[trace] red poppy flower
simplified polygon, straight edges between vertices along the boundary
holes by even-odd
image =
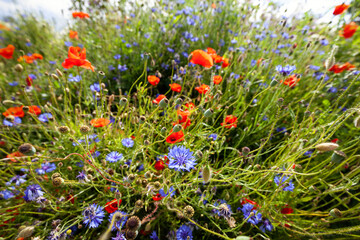
[[[0,23],[0,30],[5,30],[10,31],[11,29],[5,25]]]
[[[340,5],[337,5],[334,10],[333,15],[339,15],[345,12],[349,7],[349,5],[347,5],[344,3]]]
[[[120,198],[119,203],[120,204],[118,204],[118,200],[116,199],[115,199],[111,201],[107,203],[106,202],[105,209],[109,214],[110,214],[114,212],[118,209],[118,205],[119,205],[120,205],[122,201]]]
[[[35,53],[30,56],[24,55],[19,57],[17,60],[19,62],[25,61],[26,63],[30,64],[34,62],[34,60],[38,59],[42,60],[43,58],[43,56],[41,54]]]
[[[160,171],[164,169],[166,165],[163,160],[159,160],[155,162],[157,163],[154,164],[154,168],[159,171]]]
[[[174,124],[179,124],[183,123],[183,128],[185,129],[189,126],[191,125],[191,121],[188,117],[190,116],[190,112],[187,110],[184,111],[179,109],[177,111],[178,119],[177,123],[173,124],[176,125]]]
[[[212,48],[208,47],[207,49],[207,53],[212,56],[215,55],[217,55],[216,51]]]
[[[13,45],[8,45],[7,47],[3,48],[0,49],[0,55],[5,58],[8,59],[12,59],[15,48]]]
[[[232,115],[227,115],[229,116],[226,116],[224,123],[221,123],[222,127],[223,125],[224,127],[229,129],[233,127],[236,128],[237,126],[237,119],[238,119],[237,117]]]
[[[331,141],[332,143],[336,143],[340,140],[337,138],[333,139]]]
[[[110,120],[108,119],[103,118],[99,118],[97,119],[92,119],[90,122],[91,125],[95,127],[102,127],[107,126],[110,122]]]
[[[210,86],[206,85],[207,84],[203,84],[199,87],[195,87],[195,91],[196,90],[201,94],[206,94],[207,91],[210,90]]]
[[[223,58],[222,68],[225,68],[229,66],[230,64],[228,59],[227,58]]]
[[[42,60],[43,58],[43,56],[41,54],[35,53],[30,56],[35,60],[35,59],[39,59]]]
[[[181,131],[173,133],[171,129],[170,134],[166,139],[166,142],[171,144],[175,144],[176,143],[184,140],[184,135],[183,131]]]
[[[41,114],[41,110],[38,106],[34,105],[33,106],[29,106],[29,113],[36,114],[37,115]]]
[[[159,104],[162,99],[166,98],[166,96],[164,95],[159,95],[155,100],[154,98],[153,103]]]
[[[149,75],[148,78],[149,83],[154,86],[155,86],[160,82],[160,78],[156,77],[158,76],[153,75]]]
[[[355,65],[349,63],[349,62],[345,62],[347,63],[341,65],[340,68],[341,69],[346,70],[350,70],[355,68]]]
[[[12,162],[17,162],[16,157],[20,157],[24,156],[23,154],[17,151],[16,152],[9,154],[5,157],[9,158]]]
[[[202,50],[196,50],[191,53],[192,57],[190,61],[191,63],[200,65],[207,68],[211,68],[213,65],[213,60],[211,56],[209,54]]]
[[[75,201],[75,199],[71,194],[67,196],[67,200],[71,202],[73,205]]]
[[[355,33],[358,27],[355,22],[351,22],[351,23],[344,26],[343,29],[344,30],[339,31],[339,35],[347,39],[347,38],[351,38]]]
[[[69,33],[69,37],[72,39],[79,39],[78,36],[78,32],[76,31],[70,30]]]
[[[292,87],[296,86],[297,82],[301,81],[300,80],[300,78],[299,78],[294,74],[292,75],[283,81],[284,80],[279,81],[285,85],[289,85],[287,86]]]
[[[73,12],[72,14],[73,18],[81,18],[81,19],[85,18],[89,18],[90,17],[88,13],[80,12]]]
[[[181,85],[176,83],[171,83],[173,84],[169,84],[170,87],[172,91],[180,93],[181,91]]]
[[[259,206],[256,202],[246,198],[244,198],[241,203],[243,205],[247,203],[249,203],[253,205],[254,206],[252,210],[255,209],[257,209]]]
[[[72,45],[69,49],[68,53],[68,57],[62,64],[63,67],[67,69],[71,68],[74,66],[82,67],[83,68],[92,70],[94,73],[94,68],[88,60],[86,60],[86,49],[84,48],[83,47],[82,51],[80,47],[72,47]]]
[[[30,86],[28,87],[32,86],[33,81],[31,77],[29,75],[26,79],[26,82],[27,86]]]
[[[156,195],[151,198],[155,201],[159,201],[163,198],[162,197],[158,192]]]
[[[215,84],[220,84],[222,81],[222,77],[218,75],[215,75],[213,78],[214,85]]]
[[[191,103],[186,103],[185,105],[186,109],[191,110],[195,109],[195,107],[196,107],[194,103],[190,102]]]
[[[24,115],[23,106],[20,107],[12,107],[7,109],[7,110],[2,114],[6,117],[10,115],[14,116],[15,117],[24,117]]]
[[[281,212],[283,214],[289,214],[293,213],[293,209],[288,207],[286,207],[282,209]]]

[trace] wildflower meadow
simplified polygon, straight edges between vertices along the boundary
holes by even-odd
[[[0,109],[2,116],[0,129],[0,239],[31,240],[63,240],[68,239],[103,240],[162,239],[177,240],[221,239],[230,240],[283,239],[360,239],[360,78],[358,1],[331,6],[324,2],[333,15],[330,23],[320,23],[310,13],[288,18],[279,14],[279,6],[267,0],[260,4],[249,1],[160,0],[142,1],[72,0],[72,7],[63,13],[69,20],[66,28],[58,31],[41,17],[29,12],[9,16],[0,21]]]

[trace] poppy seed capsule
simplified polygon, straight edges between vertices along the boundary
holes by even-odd
[[[323,152],[332,151],[339,147],[339,145],[335,143],[322,143],[315,146],[315,147],[318,151]]]
[[[121,106],[125,106],[126,105],[128,101],[127,98],[121,98],[119,102],[120,107]]]
[[[194,210],[192,206],[188,205],[184,208],[183,214],[185,217],[190,218],[194,215]]]
[[[132,216],[127,220],[126,225],[126,227],[131,230],[136,230],[140,228],[141,224],[141,223],[140,219],[136,216]]]
[[[140,116],[139,121],[140,125],[141,124],[145,123],[146,119],[146,117],[144,116]]]
[[[176,105],[181,105],[183,102],[184,101],[180,98],[177,98],[175,102]]]
[[[26,143],[19,146],[18,151],[23,154],[27,156],[31,156],[35,154],[36,153],[36,149],[30,144],[28,143]]]
[[[208,109],[204,112],[204,116],[207,118],[211,117],[213,115],[214,111],[210,108]]]
[[[69,132],[70,131],[69,127],[65,126],[60,126],[59,128],[58,126],[58,130],[61,134],[65,134]]]
[[[347,157],[345,153],[344,152],[335,150],[331,157],[331,161],[336,163],[340,163],[344,161]]]
[[[84,125],[80,127],[80,132],[84,134],[88,133],[89,131],[90,133],[90,127],[85,125]]]
[[[173,128],[172,131],[173,129],[173,133],[174,133],[178,132],[182,130],[182,126],[180,124],[176,124]]]
[[[139,209],[142,208],[144,204],[142,200],[137,200],[135,203],[135,207]]]
[[[163,98],[159,103],[159,106],[162,108],[166,108],[168,104],[168,99],[167,98]]]

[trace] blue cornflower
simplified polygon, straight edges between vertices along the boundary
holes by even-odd
[[[4,199],[6,200],[10,198],[13,198],[15,195],[9,190],[2,190],[4,191],[0,191],[0,199]]]
[[[320,42],[321,45],[326,46],[330,43],[329,42],[327,39],[321,39]]]
[[[26,182],[25,177],[28,175],[26,174],[24,175],[17,175],[13,177],[8,181],[6,185],[9,185],[15,183],[15,185],[19,186],[20,185],[25,182]]]
[[[330,87],[328,90],[328,92],[335,93],[339,90],[335,87]]]
[[[80,75],[73,76],[73,74],[69,74],[68,81],[71,82],[80,82],[81,78],[82,79]]]
[[[50,120],[48,119],[53,117],[51,113],[42,113],[44,114],[40,114],[38,117],[38,119],[42,122],[47,122]]]
[[[72,42],[68,41],[63,42],[66,44],[64,45],[68,47],[72,46]]]
[[[121,214],[121,218],[117,221],[114,224],[112,228],[112,231],[122,228],[125,224],[128,218],[127,215],[129,215],[125,212],[117,210],[117,211],[114,212],[109,215],[109,222],[113,221],[112,220],[112,218],[115,213],[119,213]]]
[[[309,69],[316,70],[314,71],[319,71],[320,70],[320,66],[310,65],[309,64]]]
[[[169,158],[169,168],[175,169],[177,171],[182,171],[184,170],[189,171],[194,168],[195,164],[196,166],[195,160],[196,162],[194,155],[193,157],[193,152],[192,152],[184,146],[175,146],[170,149],[169,147],[168,160]]]
[[[179,240],[192,240],[193,238],[192,233],[192,229],[188,226],[184,224],[185,225],[180,226],[176,233],[176,239]]]
[[[27,42],[25,45],[29,47],[33,45],[32,44],[31,42]]]
[[[29,74],[28,76],[33,80],[37,79],[37,76],[34,74]]]
[[[112,237],[112,240],[126,240],[125,236],[120,232],[118,231],[115,237]]]
[[[90,228],[97,228],[103,220],[103,219],[105,216],[105,214],[102,207],[96,204],[91,204],[93,205],[90,205],[86,208],[85,209],[82,214],[83,214],[83,223]]]
[[[306,156],[310,158],[314,151],[312,150],[308,150],[310,151],[306,151],[304,154],[304,156]]]
[[[214,204],[215,207],[218,207],[218,209],[213,209],[212,212],[221,217],[225,217],[223,218],[228,219],[231,217],[232,212],[231,207],[225,200],[219,199]]]
[[[156,231],[153,231],[150,236],[149,236],[151,240],[159,240],[158,235],[157,237]]]
[[[84,183],[88,181],[88,179],[85,172],[83,171],[82,171],[78,173],[80,174],[75,177],[79,180],[80,183]]]
[[[90,90],[94,92],[100,92],[101,88],[99,83],[94,83],[94,84],[90,86]]]
[[[252,224],[257,225],[260,221],[261,223],[262,218],[262,214],[257,211],[258,210],[253,210],[253,214],[254,212],[253,216],[252,216],[246,221]]]
[[[231,42],[231,44],[236,44],[237,42],[237,40],[236,39],[232,39]]]
[[[122,67],[122,65],[118,65],[118,70],[120,70],[122,72],[127,70],[128,69],[125,63]]]
[[[114,57],[115,60],[119,60],[121,57],[121,55],[120,54],[116,54]]]
[[[212,141],[216,141],[218,137],[218,135],[214,133],[213,133],[209,135],[208,138],[214,140]]]
[[[56,61],[49,61],[49,63],[53,65],[56,64]]]
[[[122,159],[123,158],[123,154],[116,152],[118,151],[114,151],[112,152],[111,152],[107,155],[105,159],[110,162],[112,162],[110,163],[116,162]]]
[[[168,46],[167,50],[172,53],[174,52],[174,49],[173,49],[169,47]]]
[[[34,170],[38,173],[36,174],[44,174],[48,172],[52,172],[52,171],[56,170],[56,166],[55,163],[51,163],[47,162],[48,163],[43,163],[41,164],[41,168]]]
[[[286,182],[289,178],[289,177],[285,175],[279,174],[274,177],[274,181],[278,187],[281,183],[282,188],[283,186],[283,191],[293,191],[295,187],[294,188],[294,184],[293,184],[291,179],[287,182]]]
[[[44,192],[43,192],[41,187],[37,184],[33,184],[35,185],[29,185],[24,192],[25,196],[23,197],[25,201],[33,201],[37,199],[39,197],[43,196]]]
[[[255,210],[253,205],[249,203],[245,203],[241,209],[242,213],[243,211],[244,219],[249,219],[246,221],[255,225],[259,223],[260,222],[262,218],[262,214]],[[249,217],[252,212],[253,212],[253,215],[250,217]]]
[[[173,186],[172,186],[168,189],[167,193],[165,193],[164,188],[161,188],[159,191],[159,193],[163,198],[168,196],[170,193],[170,197],[173,197],[175,194],[175,190]]]
[[[134,146],[134,141],[130,138],[126,138],[121,141],[123,146],[130,148]]]
[[[272,231],[273,229],[273,227],[270,221],[266,218],[262,223],[264,224],[260,226],[260,230],[264,232],[265,234],[266,230],[268,231]]]
[[[285,127],[278,127],[277,129],[276,127],[276,131],[280,133],[286,133],[287,131]]]
[[[7,83],[11,86],[17,86],[19,83],[15,81],[13,82],[12,82]]]
[[[12,127],[17,125],[21,123],[22,122],[20,117],[15,117],[13,122],[11,122],[5,119],[3,120],[3,124],[6,126]]]
[[[296,66],[292,65],[294,66],[288,65],[284,66],[284,67],[280,65],[277,65],[275,69],[280,73],[285,76],[291,74],[295,69],[296,71]]]

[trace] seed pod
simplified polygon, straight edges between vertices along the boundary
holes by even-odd
[[[63,76],[63,73],[58,69],[56,69],[56,73],[61,77]]]
[[[344,161],[347,157],[345,153],[344,152],[335,150],[331,157],[331,161],[336,163],[340,163]]]
[[[338,146],[339,148],[339,145],[335,143],[322,143],[315,146],[315,147],[318,151],[323,152],[332,151],[336,149]]]
[[[84,125],[80,127],[80,132],[84,134],[88,134],[86,133],[90,132],[90,130],[91,130],[89,126],[85,125]]]
[[[194,215],[194,210],[192,206],[188,205],[184,208],[183,214],[185,217],[190,218]]]
[[[333,217],[335,218],[339,218],[342,217],[342,214],[340,210],[336,208],[335,208],[331,210],[329,214]]]
[[[142,208],[144,204],[142,200],[137,200],[135,203],[135,207],[139,209]]]
[[[59,80],[58,76],[55,74],[51,74],[51,77],[56,80]]]
[[[178,132],[182,130],[182,126],[180,124],[176,124],[173,128],[172,131],[173,129],[173,133],[174,133]]]
[[[130,230],[136,230],[140,228],[141,226],[141,220],[136,216],[132,216],[127,220],[126,225],[126,227]]]
[[[27,156],[31,156],[35,154],[36,153],[36,149],[30,144],[28,143],[26,143],[19,146],[18,151],[23,154]]]
[[[70,131],[69,127],[65,126],[60,126],[59,128],[58,126],[58,131],[63,134],[65,134],[69,132]]]
[[[360,127],[360,116],[356,117],[358,118],[355,118],[354,122],[354,126],[358,128]]]
[[[20,64],[16,64],[14,68],[16,70],[14,71],[21,72],[23,71],[23,66]]]
[[[168,105],[168,99],[167,98],[163,98],[159,103],[159,106],[162,108],[166,108]]]
[[[136,231],[131,230],[127,230],[125,235],[127,240],[132,240],[136,238],[138,234],[138,232]]]
[[[55,187],[57,187],[61,185],[64,181],[63,178],[59,177],[52,179],[52,182]]]
[[[202,175],[205,183],[208,183],[210,180],[212,175],[212,171],[209,165],[206,165],[202,170]]]
[[[210,108],[208,109],[204,112],[204,116],[207,118],[211,117],[213,115],[214,111]]]

